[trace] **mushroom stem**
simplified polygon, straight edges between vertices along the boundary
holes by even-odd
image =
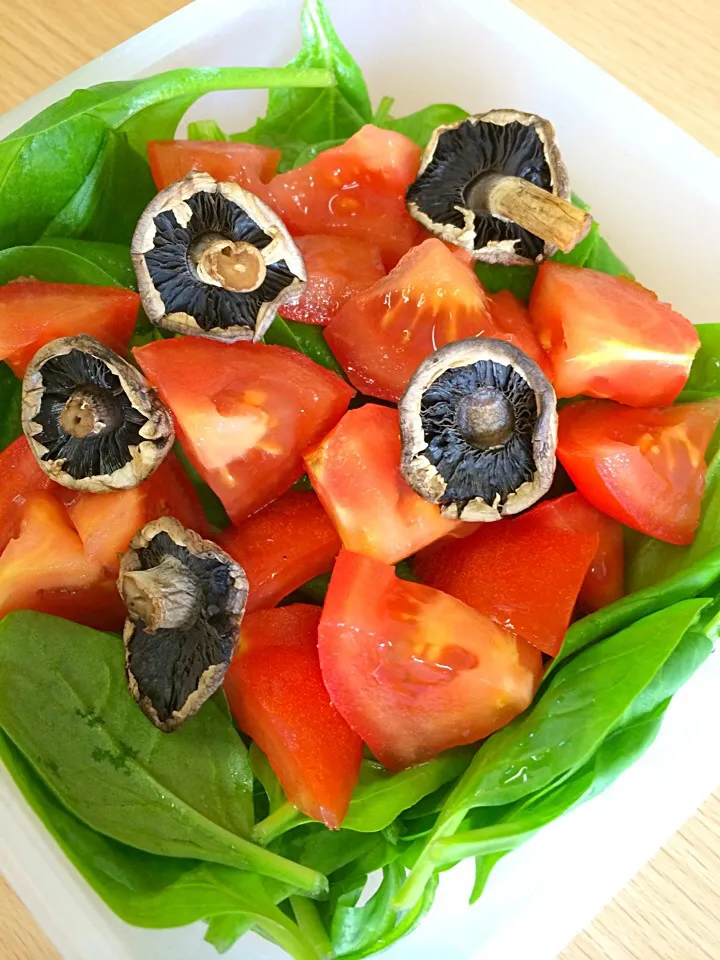
[[[573,249],[587,234],[592,223],[591,215],[558,196],[522,178],[497,174],[488,174],[479,178],[468,190],[466,201],[471,208],[479,212],[486,212],[513,222],[566,253]]]
[[[191,257],[199,278],[204,282],[236,293],[249,293],[260,287],[265,279],[267,268],[262,252],[250,243],[233,241],[223,237],[209,235],[201,239],[191,250]]]
[[[124,603],[132,619],[143,621],[146,632],[153,633],[160,629],[176,629],[194,622],[200,601],[201,591],[196,578],[192,576],[179,559],[167,555],[158,566],[145,570],[127,571],[120,579],[120,587]]]

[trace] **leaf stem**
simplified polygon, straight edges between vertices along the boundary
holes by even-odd
[[[288,830],[309,820],[290,802],[286,802],[275,811],[256,825],[252,833],[252,838],[254,842],[264,847]]]
[[[292,895],[289,899],[299,928],[316,952],[319,960],[331,960],[334,956],[334,950],[315,904],[306,897]]]

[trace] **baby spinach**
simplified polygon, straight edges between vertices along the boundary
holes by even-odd
[[[432,134],[436,128],[442,125],[460,122],[468,116],[468,112],[453,104],[434,104],[401,118],[393,118],[389,112],[394,101],[389,97],[384,97],[381,101],[372,122],[377,126],[400,133],[408,137],[424,150]]]
[[[128,247],[124,245],[53,237],[33,245],[11,247],[0,251],[0,285],[20,277],[29,277],[48,282],[72,283],[101,286],[120,286],[136,289],[136,278],[130,259]]]
[[[231,138],[223,131],[215,120],[202,120],[200,121],[193,121],[188,124],[187,131],[187,137],[191,140],[218,141],[227,141]]]
[[[170,736],[160,732],[144,717],[130,695],[124,679],[124,653],[119,638],[35,612],[15,612],[0,622],[0,725],[68,809],[98,831],[136,848],[170,857],[192,857],[272,876],[315,894],[324,888],[324,877],[285,861],[246,841],[252,817],[252,777],[245,749],[233,726],[221,694],[207,704],[199,714]],[[33,671],[27,669],[28,649],[33,650]]]
[[[263,751],[253,741],[249,749],[249,756],[254,776],[259,780],[268,798],[269,807],[271,814],[286,803],[286,797],[277,777]]]
[[[323,333],[323,328],[315,325],[285,319],[277,315],[263,338],[266,343],[288,347],[298,351],[321,365],[347,379],[344,371],[332,353]]]
[[[287,68],[302,73],[310,68],[320,68],[332,77],[334,84],[316,85],[318,89],[294,89],[290,83],[284,88],[277,85],[269,94],[266,114],[248,130],[232,136],[233,140],[249,141],[277,148],[282,151],[280,171],[292,168],[298,155],[310,145],[347,139],[373,118],[366,84],[358,66],[338,37],[321,0],[305,0],[301,16],[303,39],[301,50]]]
[[[140,80],[107,83],[74,93],[46,109],[0,142],[0,235],[4,247],[29,245],[43,238],[60,236],[127,243],[141,212],[156,190],[144,155],[148,139],[171,139],[183,114],[201,96],[210,91],[278,86],[288,90],[298,85],[319,88],[333,84],[333,78],[326,70],[246,68],[179,69]]]
[[[0,361],[0,412],[0,452],[4,449],[21,434],[21,380],[17,377],[6,363]]]
[[[341,895],[334,908],[330,922],[330,933],[333,948],[336,956],[346,958],[364,956],[368,950],[374,950],[377,941],[390,933],[395,924],[395,911],[392,907],[392,902],[405,879],[405,869],[395,861],[383,869],[383,879],[378,889],[363,906],[356,906],[362,889]]]
[[[702,599],[686,600],[652,614],[579,653],[557,672],[529,710],[485,741],[441,811],[435,829],[428,839],[396,904],[407,908],[415,903],[436,866],[433,849],[435,843],[456,831],[468,811],[474,807],[510,804],[534,794],[586,763],[623,716],[634,700],[649,684],[709,601]]]
[[[697,324],[696,329],[700,339],[700,347],[694,359],[687,382],[679,398],[681,402],[703,400],[720,395],[720,323]]]

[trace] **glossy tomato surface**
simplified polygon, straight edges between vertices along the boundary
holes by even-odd
[[[377,244],[387,268],[394,266],[422,232],[405,208],[405,191],[417,174],[421,152],[419,147],[404,135],[367,124],[341,145],[321,152],[307,164],[274,177],[262,196],[279,215],[293,235],[324,234],[354,238]]]
[[[310,491],[291,490],[236,527],[231,527],[220,535],[218,542],[245,570],[250,584],[246,611],[273,607],[283,598],[315,576],[329,571],[341,546],[340,539],[329,517],[315,494]]]
[[[624,593],[624,558],[622,525],[596,508],[578,492],[573,492],[544,503],[541,518],[562,528],[580,533],[597,534],[599,541],[597,551],[591,562],[578,596],[577,605],[585,613],[592,612],[620,599]]]
[[[554,386],[559,397],[587,396],[612,399],[631,406],[648,407],[672,403],[686,383],[694,356],[700,346],[697,331],[687,319],[659,300],[655,294],[633,281],[584,268],[546,261],[540,266],[530,299],[530,316],[542,345],[552,359]]]
[[[480,740],[500,728],[529,705],[540,680],[542,665],[540,652],[465,604],[435,589],[398,579],[393,568],[367,557],[343,551],[335,564],[319,629],[319,649],[323,678],[335,706],[382,764],[395,771],[429,760],[447,748]]]
[[[557,654],[570,621],[578,595],[599,544],[598,532],[579,531],[557,523],[551,503],[543,503],[522,514],[495,522],[478,524],[477,532],[466,538],[444,542],[419,554],[415,559],[414,568],[422,582],[452,595],[550,655]]]
[[[366,405],[349,411],[323,441],[306,455],[305,462],[313,487],[331,518],[346,549],[365,554],[387,563],[394,563],[456,529],[462,522],[441,518],[439,506],[427,502],[411,489],[400,473],[400,441],[398,415],[395,409],[375,404]]]
[[[268,147],[247,143],[223,141],[171,140],[148,142],[148,158],[158,191],[183,178],[192,171],[200,171],[210,174],[215,180],[236,182],[252,192],[262,196],[264,186],[274,175],[281,156],[280,151]]]
[[[77,284],[48,283],[34,280],[24,280],[0,286],[0,360],[5,360],[18,377],[22,377],[28,364],[38,349],[56,338],[84,333],[89,334],[120,354],[125,355],[136,322],[140,299],[137,293],[117,287],[101,287]]]
[[[484,334],[491,326],[487,295],[469,265],[452,254],[446,245],[437,239],[428,239],[408,252],[390,273],[371,287],[347,301],[325,330],[326,339],[354,385],[365,394],[397,402],[419,363],[437,348],[453,341]]]
[[[339,377],[293,349],[245,342],[227,344],[194,337],[183,337],[150,343],[133,351],[138,362],[173,413],[181,446],[206,481],[219,497],[232,520],[237,524],[287,490],[303,471],[302,455],[335,425],[347,408],[354,391]]]
[[[332,704],[321,674],[318,656],[318,626],[321,612],[319,607],[298,604],[249,614],[243,621],[239,648],[225,678],[224,687],[232,713],[242,730],[250,736],[265,753],[289,800],[307,815],[333,829],[339,828],[346,813],[359,774],[362,755],[362,743]]]
[[[22,509],[30,495],[58,487],[39,466],[23,434],[0,453],[0,552],[4,550],[9,541],[18,534]]]
[[[584,401],[569,405],[559,413],[558,457],[580,492],[600,510],[623,523],[648,535],[671,543],[686,544],[691,543],[699,520],[706,469],[704,456],[720,417],[720,399],[663,408],[633,409],[608,401]]]
[[[380,248],[375,243],[348,237],[336,237],[324,235],[299,236],[296,241],[303,258],[307,274],[307,286],[297,302],[282,304],[277,313],[286,318],[302,322],[327,325],[347,300],[370,286],[385,275]]]

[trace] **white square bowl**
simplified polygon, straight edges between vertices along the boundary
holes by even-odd
[[[396,116],[434,102],[453,101],[476,113],[496,107],[513,107],[550,117],[556,126],[576,192],[591,205],[607,239],[640,279],[697,323],[717,319],[720,203],[720,161],[649,106],[505,0],[327,0],[334,24],[365,72],[375,104],[383,93],[396,96]],[[551,825],[499,864],[479,904],[467,907],[470,879],[467,864],[444,876],[435,906],[421,928],[386,955],[400,960],[551,960],[653,854],[720,782],[720,663],[716,655],[702,668],[671,705],[661,735],[645,757],[602,796]],[[27,806],[5,771],[0,769],[0,866],[66,960],[204,960],[218,955],[203,940],[203,925],[163,932],[133,929],[115,918],[75,872]],[[197,0],[193,4],[83,68],[0,119],[0,136],[5,136],[40,109],[77,88],[182,66],[221,65],[281,65],[298,47],[300,0]],[[262,92],[212,94],[191,110],[192,117],[214,117],[227,129],[243,129],[264,106]],[[227,956],[269,960],[282,953],[256,936],[243,939]]]

